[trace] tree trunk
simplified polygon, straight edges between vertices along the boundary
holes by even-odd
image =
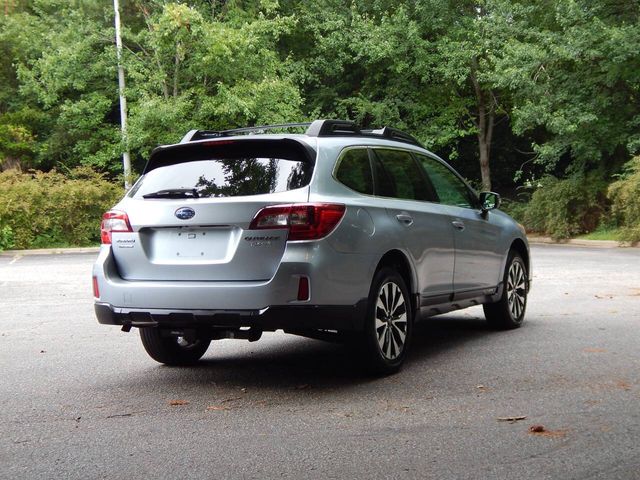
[[[176,54],[175,63],[173,69],[173,96],[174,98],[178,96],[178,74],[180,71],[180,58],[176,52]]]
[[[179,42],[176,45],[176,51],[174,61],[174,67],[173,90],[173,96],[174,98],[178,97],[179,74],[180,60],[180,50],[181,46]]]
[[[481,172],[482,186],[484,191],[491,191],[491,180],[489,159],[490,157],[489,146],[484,138],[483,139],[479,133],[479,143],[480,165]]]
[[[167,76],[162,65],[158,54],[158,50],[152,47],[153,49],[153,56],[156,63],[161,80],[161,87],[165,101],[169,99],[169,88],[167,82]],[[139,8],[143,15],[146,24],[149,31],[153,33],[153,28],[151,22],[150,15],[148,11],[143,4],[138,4]]]
[[[472,65],[471,79],[476,96],[478,110],[476,123],[479,152],[479,156],[482,185],[483,190],[491,192],[490,153],[495,113],[491,95],[484,91],[478,80],[476,75],[477,67],[477,62],[474,58]]]
[[[22,165],[19,159],[14,157],[9,156],[2,159],[0,159],[0,171],[6,171],[11,169],[15,169],[20,172],[22,172]]]

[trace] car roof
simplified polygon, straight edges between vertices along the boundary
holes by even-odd
[[[216,131],[206,130],[191,130],[183,137],[180,143],[187,143],[204,139],[211,140],[218,138],[259,135],[264,136],[271,132],[286,132],[287,136],[298,135],[317,138],[338,137],[379,138],[414,145],[422,148],[421,143],[411,135],[398,129],[386,126],[378,129],[363,129],[353,122],[342,120],[318,120],[308,123],[294,123],[258,126]]]
[[[145,168],[145,172],[157,167],[159,159],[178,150],[189,150],[201,148],[209,145],[222,144],[228,142],[251,142],[255,141],[267,143],[283,141],[296,143],[305,149],[308,161],[313,162],[320,149],[340,150],[348,146],[385,147],[394,147],[437,156],[426,150],[418,140],[403,131],[390,127],[383,127],[379,129],[362,129],[353,122],[338,120],[316,120],[310,123],[296,123],[247,127],[230,130],[215,131],[205,130],[191,130],[182,139],[180,143],[160,146],[153,150]],[[304,133],[290,132],[297,129],[298,131],[305,129]],[[283,131],[288,133],[268,133],[266,132]]]

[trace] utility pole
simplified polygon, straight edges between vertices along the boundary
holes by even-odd
[[[131,167],[127,131],[127,107],[125,93],[125,82],[124,69],[122,63],[122,46],[120,22],[119,4],[119,0],[113,0],[115,16],[115,29],[117,53],[118,69],[119,95],[120,107],[121,129],[122,138],[124,146],[123,157],[123,163],[125,190],[130,190]]]

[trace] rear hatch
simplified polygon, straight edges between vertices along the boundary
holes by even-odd
[[[112,248],[121,277],[128,280],[187,281],[258,281],[273,278],[285,251],[288,229],[249,230],[251,222],[260,210],[269,205],[308,202],[309,182],[314,168],[315,152],[306,145],[291,139],[243,139],[205,141],[167,147],[153,153],[142,176],[118,207],[127,214],[132,232],[112,232]]]

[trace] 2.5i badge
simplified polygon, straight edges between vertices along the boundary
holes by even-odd
[[[118,248],[134,248],[136,240],[134,239],[119,239],[115,242]]]
[[[280,236],[247,236],[243,238],[246,241],[251,242],[251,246],[267,246],[271,245],[272,241],[280,240]]]

